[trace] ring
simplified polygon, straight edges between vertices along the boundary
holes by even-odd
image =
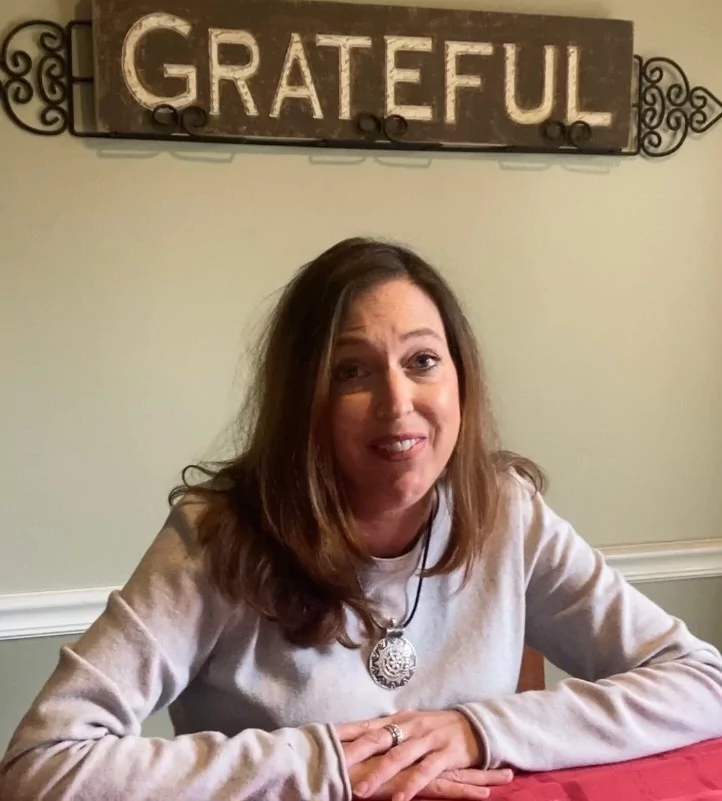
[[[390,734],[392,739],[392,748],[397,746],[404,741],[405,737],[400,727],[397,724],[392,723],[386,724],[383,728],[387,730]]]

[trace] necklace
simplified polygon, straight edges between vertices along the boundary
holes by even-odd
[[[409,625],[415,614],[418,607],[430,543],[432,523],[434,515],[432,510],[426,526],[425,541],[420,575],[413,607],[405,621],[400,624],[393,618],[389,620],[384,632],[384,636],[376,643],[369,656],[368,667],[371,677],[376,684],[385,689],[392,690],[406,685],[416,672],[417,662],[417,655],[414,647],[404,634],[405,628]]]

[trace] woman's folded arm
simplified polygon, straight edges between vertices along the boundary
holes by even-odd
[[[141,737],[141,725],[148,716],[172,702],[187,686],[211,652],[232,611],[210,585],[193,541],[191,522],[182,509],[176,508],[124,588],[111,594],[104,612],[75,644],[62,646],[58,665],[17,728],[0,765],[0,798],[5,801],[246,801],[271,798],[341,800],[350,798],[340,747],[331,728],[320,723],[268,732],[250,728],[230,737],[210,730],[166,739]]]

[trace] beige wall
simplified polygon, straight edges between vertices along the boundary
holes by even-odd
[[[383,235],[409,243],[438,264],[461,292],[483,341],[507,444],[540,460],[552,475],[550,499],[594,545],[719,536],[718,476],[722,467],[721,354],[722,126],[668,160],[389,156],[178,146],[103,145],[71,138],[42,139],[20,132],[0,115],[0,286],[2,389],[0,396],[0,438],[5,469],[0,491],[3,513],[0,594],[121,584],[164,519],[166,493],[188,460],[211,454],[235,408],[242,383],[238,361],[262,307],[297,266],[339,238],[354,234]],[[672,0],[516,0],[496,8],[624,17],[636,22],[637,52],[674,56],[694,80],[722,93],[722,3],[709,0],[682,5]],[[72,3],[3,0],[0,25],[33,16],[70,17]]]

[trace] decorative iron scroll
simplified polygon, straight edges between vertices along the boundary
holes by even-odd
[[[5,38],[0,49],[0,99],[6,114],[14,123],[24,130],[36,134],[49,136],[63,134],[69,127],[69,110],[68,106],[69,86],[68,72],[69,68],[68,45],[66,30],[57,23],[43,20],[31,20],[14,27]],[[33,31],[37,38],[35,54],[14,47],[14,41],[26,30]],[[38,99],[41,105],[36,124],[29,123],[22,117],[21,108]]]
[[[680,66],[669,58],[657,57],[641,62],[640,71],[638,115],[638,151],[649,157],[659,157],[671,155],[683,145],[689,134],[704,134],[722,119],[722,101],[704,87],[698,86],[691,87],[686,75]]]
[[[73,136],[104,139],[184,140],[230,144],[264,144],[277,146],[463,152],[520,153],[666,157],[678,151],[690,135],[702,135],[722,121],[722,100],[705,87],[692,85],[680,65],[667,57],[635,58],[637,65],[636,96],[631,107],[635,132],[628,148],[622,151],[595,150],[592,128],[581,122],[567,126],[561,121],[549,120],[539,127],[539,147],[455,146],[406,140],[408,121],[396,114],[382,119],[366,113],[357,115],[350,139],[297,141],[209,136],[202,131],[208,120],[207,111],[194,105],[180,110],[166,104],[153,110],[152,117],[157,134],[122,135],[85,130],[79,126],[75,92],[79,86],[92,86],[93,77],[75,75],[76,33],[82,29],[90,30],[91,21],[77,20],[63,26],[50,20],[32,19],[12,27],[0,45],[0,102],[7,117],[22,130],[41,136],[55,136],[68,132]],[[32,35],[33,50],[20,45],[20,41]]]

